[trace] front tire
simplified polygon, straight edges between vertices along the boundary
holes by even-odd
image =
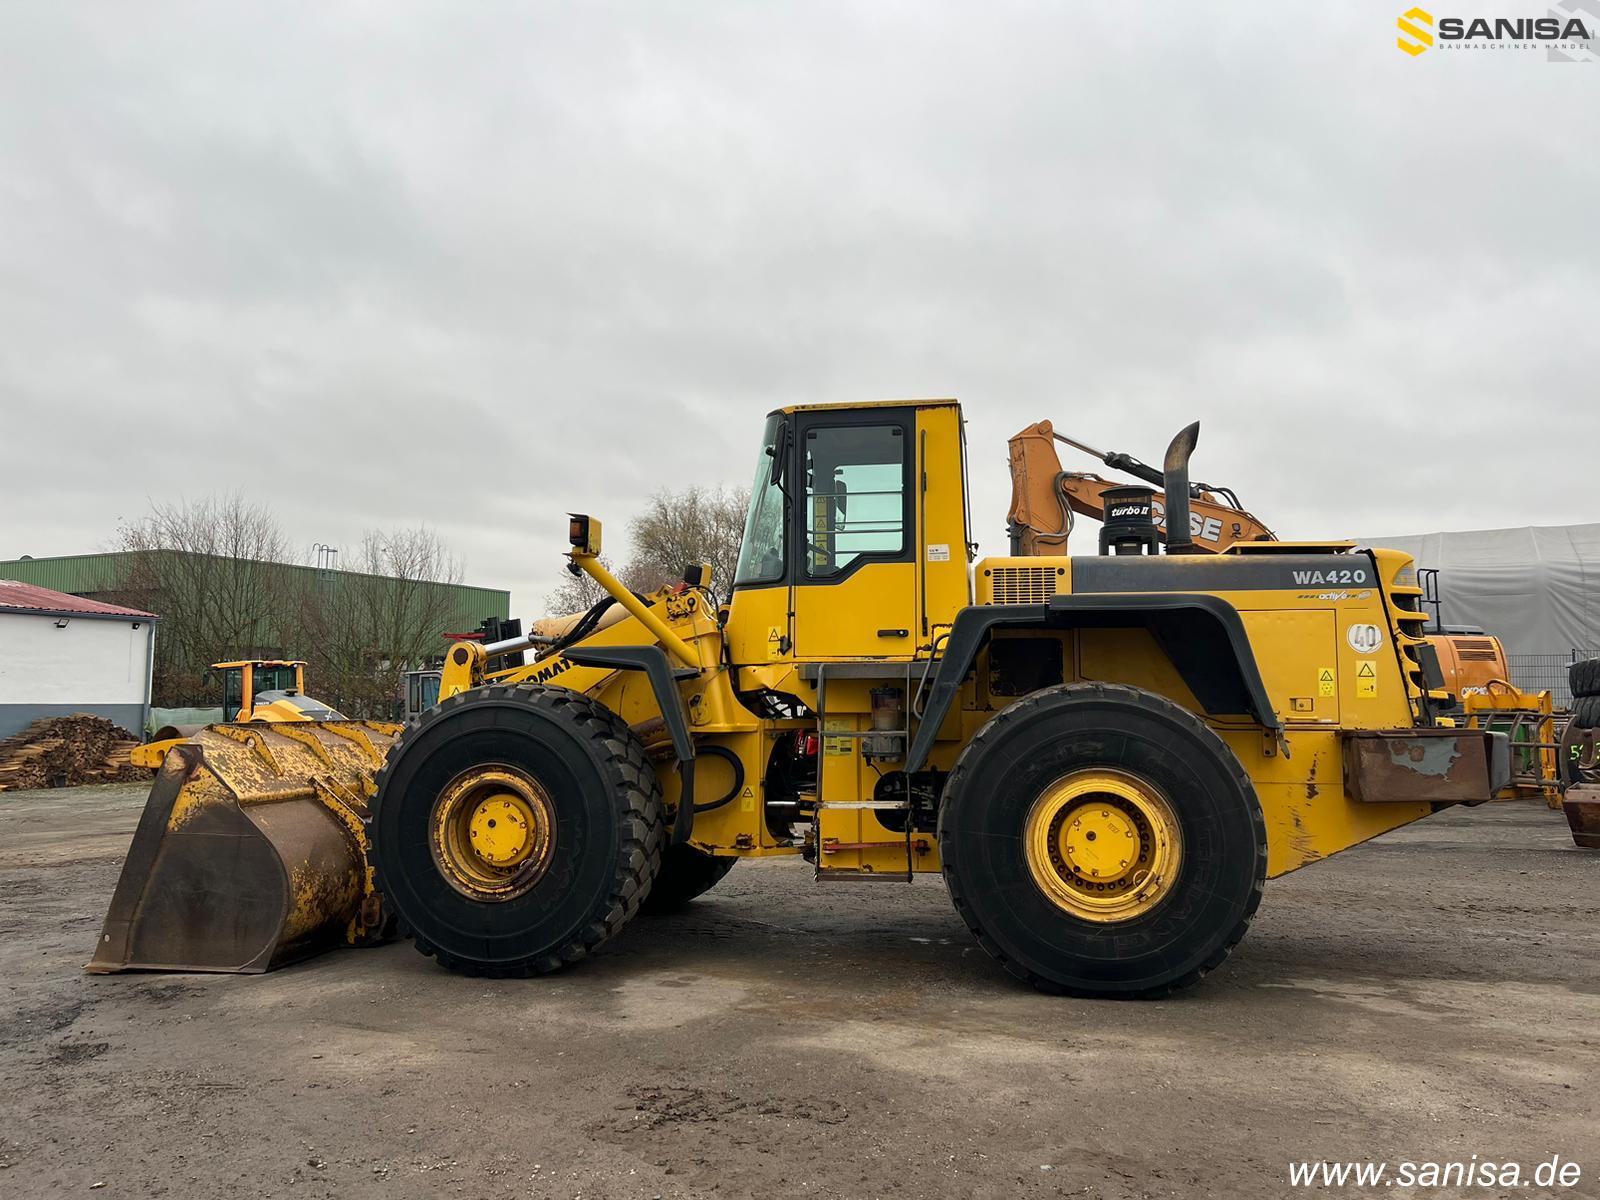
[[[938,834],[944,872],[955,906],[981,944],[1012,973],[1044,991],[1094,997],[1158,997],[1195,982],[1220,964],[1244,934],[1259,902],[1266,869],[1266,828],[1251,782],[1229,747],[1195,715],[1158,695],[1127,686],[1096,683],[1060,686],[1035,693],[997,714],[966,746],[949,779],[941,805]]]
[[[594,700],[563,689],[524,684],[483,686],[452,697],[412,722],[397,740],[378,776],[370,828],[377,887],[418,950],[454,970],[475,975],[514,976],[550,972],[583,958],[633,918],[659,871],[664,836],[660,786],[636,736],[618,716]]]

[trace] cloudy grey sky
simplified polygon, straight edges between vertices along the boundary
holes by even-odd
[[[1599,520],[1597,361],[1600,64],[1548,64],[1538,52],[1398,53],[1394,3],[1319,5],[588,2],[580,4],[123,5],[11,0],[0,16],[0,558],[93,551],[153,500],[238,486],[273,502],[296,544],[355,542],[367,526],[431,523],[464,555],[471,582],[513,588],[515,609],[532,611],[555,578],[568,508],[596,512],[617,535],[652,490],[686,481],[746,483],[763,413],[784,403],[953,394],[967,404],[977,534],[986,552],[1004,552],[1005,437],[1044,416],[1091,443],[1154,457],[1183,422],[1204,422],[1196,474],[1225,483],[1288,537]],[[1449,10],[1541,14],[1542,3]]]

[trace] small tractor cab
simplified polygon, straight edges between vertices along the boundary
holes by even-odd
[[[223,720],[233,722],[313,720],[338,720],[343,718],[332,708],[304,695],[304,660],[244,660],[212,664],[212,670],[221,673]]]
[[[220,674],[222,693],[222,719],[224,723],[272,722],[342,721],[344,716],[331,707],[304,695],[304,660],[238,660],[211,664],[210,671]],[[140,766],[159,769],[171,747],[197,735],[206,727],[202,725],[167,725],[156,730],[150,742],[130,751],[130,762]]]

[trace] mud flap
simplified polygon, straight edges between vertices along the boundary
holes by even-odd
[[[268,726],[213,727],[170,750],[152,787],[115,891],[95,955],[86,969],[92,973],[145,970],[260,973],[337,944],[366,940],[381,919],[366,859],[360,782],[377,764],[360,762],[361,754],[381,762],[381,753],[369,735],[356,742],[350,735],[306,723],[287,733],[271,733]],[[303,770],[309,757],[319,770]]]

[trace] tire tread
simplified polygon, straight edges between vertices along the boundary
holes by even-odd
[[[1600,728],[1600,696],[1585,695],[1574,697],[1570,725],[1577,729],[1587,729]]]
[[[1568,668],[1570,691],[1575,698],[1593,697],[1600,696],[1600,657],[1572,663]]]
[[[456,956],[428,941],[397,914],[399,936],[411,938],[416,949],[452,971],[476,977],[509,978],[548,974],[581,960],[620,930],[640,909],[659,871],[665,834],[659,783],[641,743],[622,719],[596,700],[570,690],[527,683],[493,685],[462,692],[408,721],[375,779],[380,795],[385,778],[405,741],[466,703],[469,697],[491,694],[549,712],[601,750],[602,767],[614,797],[620,799],[619,826],[625,825],[612,884],[601,915],[565,943],[540,956],[502,966],[491,966]],[[374,843],[369,851],[379,892],[383,891],[384,869]]]
[[[1201,739],[1214,743],[1218,757],[1249,796],[1254,794],[1253,784],[1237,757],[1214,731],[1190,711],[1142,689],[1128,685],[1098,682],[1060,685],[1033,693],[1003,709],[987,722],[963,749],[945,785],[946,795],[958,788],[985,745],[1034,708],[1047,704],[1064,692],[1153,708],[1155,700],[1164,714],[1184,721]],[[1260,803],[1250,807],[1255,830],[1256,859],[1253,888],[1242,916],[1217,949],[1206,961],[1182,976],[1153,987],[1117,994],[1121,999],[1160,999],[1198,982],[1220,966],[1246,933],[1258,909],[1262,897],[1267,861],[1266,830]],[[959,865],[960,857],[941,824],[938,838],[944,877],[956,910],[982,947],[1015,977],[1048,994],[1102,998],[1108,993],[1075,988],[1046,979],[1006,956],[982,926],[965,898]]]

